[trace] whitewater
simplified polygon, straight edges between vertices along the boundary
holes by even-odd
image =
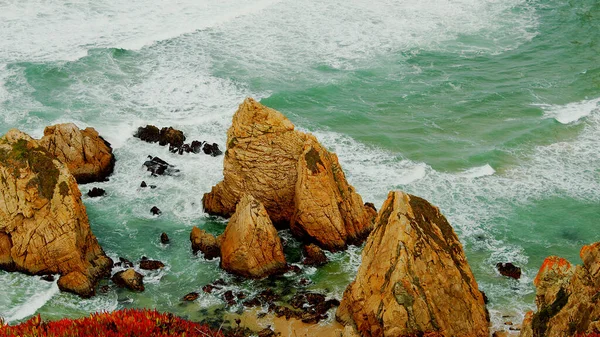
[[[170,154],[167,149],[131,137],[138,127],[148,124],[181,128],[188,138],[217,142],[223,149],[231,117],[245,97],[253,97],[287,115],[299,129],[312,133],[331,151],[336,152],[349,181],[365,199],[379,207],[391,189],[399,189],[425,198],[439,207],[456,230],[481,289],[487,294],[494,327],[502,328],[507,315],[516,323],[534,306],[533,278],[546,255],[560,255],[577,264],[580,246],[600,240],[597,220],[600,215],[600,68],[600,6],[595,0],[583,0],[574,5],[564,0],[430,0],[334,1],[242,0],[209,1],[171,0],[150,5],[146,2],[6,0],[0,2],[0,134],[14,127],[40,138],[46,125],[67,122],[93,127],[112,144],[118,162],[109,182],[79,186],[84,194],[93,187],[103,187],[109,195],[99,199],[84,198],[93,232],[111,259],[143,257],[162,260],[168,267],[158,273],[145,271],[147,290],[140,294],[114,289],[88,300],[58,291],[56,284],[20,274],[0,272],[0,316],[12,324],[39,312],[45,318],[79,317],[91,312],[133,307],[157,308],[196,320],[222,313],[223,301],[216,295],[204,294],[192,304],[180,305],[179,298],[225,275],[215,262],[191,255],[188,236],[193,225],[217,234],[223,230],[225,221],[202,213],[201,196],[222,178],[222,157]],[[288,287],[304,276],[313,282],[311,288],[339,298],[360,264],[360,246],[329,256],[332,262],[323,268],[303,268],[301,275],[290,275],[274,287]],[[147,155],[158,155],[181,170],[179,177],[152,177],[140,167]],[[521,280],[505,279],[494,269],[497,262],[512,262],[524,269]],[[234,286],[252,293],[269,285],[267,281],[246,281]],[[172,245],[160,245],[159,234],[164,231],[171,237]],[[148,210],[156,204],[164,214],[154,218]],[[138,188],[142,180],[159,187],[154,190]],[[293,245],[298,245],[288,233],[283,233]]]

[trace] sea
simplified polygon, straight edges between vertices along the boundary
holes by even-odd
[[[40,277],[0,271],[0,316],[11,325],[39,314],[46,319],[72,318],[125,308],[153,308],[198,321],[217,320],[221,314],[243,310],[240,306],[224,307],[223,290],[243,291],[250,296],[269,287],[285,292],[297,291],[301,277],[313,282],[306,288],[339,299],[360,265],[361,246],[328,255],[332,262],[319,268],[301,266],[301,273],[259,281],[240,280],[221,271],[218,260],[208,261],[191,253],[189,235],[193,225],[219,235],[228,221],[203,213],[201,196],[222,179],[223,157],[170,153],[166,147],[145,143],[132,136],[140,125],[172,126],[185,132],[188,139],[215,142],[224,150],[227,130],[238,105],[248,96],[284,113],[301,131],[313,133],[329,150],[337,153],[348,180],[366,200],[380,207],[390,190],[401,190],[425,198],[440,208],[459,236],[480,289],[487,294],[493,328],[502,328],[507,320],[519,323],[526,311],[534,309],[535,289],[532,282],[545,256],[558,255],[580,265],[579,250],[584,245],[600,240],[600,0],[197,0],[121,1],[99,0],[0,0],[0,135],[14,127],[41,138],[45,126],[72,121],[81,128],[93,127],[111,143],[117,160],[115,171],[108,182],[80,185],[93,233],[110,258],[124,257],[136,262],[143,256],[165,262],[163,271],[143,271],[146,290],[140,294],[113,287],[88,300],[58,290],[56,282],[43,281]],[[148,155],[158,156],[179,168],[180,175],[152,177],[142,166]],[[494,265],[509,261],[523,269],[519,281],[501,276]],[[283,230],[289,262],[300,263],[300,244]],[[202,286],[221,278],[229,283],[222,291],[210,294],[201,291]],[[94,186],[107,190],[107,196],[91,199],[84,194]],[[201,298],[184,304],[181,297],[196,290]],[[160,233],[167,232],[172,243],[160,244]],[[153,205],[163,210],[159,217],[149,213]],[[157,189],[139,188],[143,180]]]

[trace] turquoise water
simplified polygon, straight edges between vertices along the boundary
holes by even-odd
[[[525,0],[333,1],[322,3],[280,0],[211,2],[184,0],[150,6],[139,0],[116,5],[108,1],[70,2],[32,0],[25,3],[0,1],[0,134],[15,126],[39,138],[45,125],[70,121],[82,127],[93,126],[113,144],[118,162],[110,182],[80,186],[84,193],[93,186],[105,187],[109,195],[98,200],[84,198],[94,233],[111,258],[123,256],[135,261],[143,255],[166,262],[166,270],[146,275],[147,291],[140,294],[115,289],[87,301],[58,291],[55,284],[19,274],[0,273],[0,315],[13,323],[37,313],[49,318],[81,316],[93,311],[132,307],[153,307],[198,320],[223,310],[219,295],[204,295],[195,303],[181,304],[179,298],[222,276],[233,282],[232,288],[252,293],[269,286],[288,289],[302,276],[314,281],[310,287],[340,297],[360,262],[360,248],[330,256],[334,262],[320,269],[306,268],[297,276],[290,275],[275,281],[238,281],[220,272],[217,262],[191,256],[188,231],[195,225],[220,234],[226,223],[201,212],[201,196],[222,178],[222,158],[173,155],[163,148],[130,137],[139,125],[177,126],[191,139],[209,140],[224,146],[225,134],[237,105],[249,95],[286,114],[300,129],[314,133],[329,149],[337,153],[349,180],[366,200],[380,206],[390,189],[401,189],[423,197],[440,207],[457,231],[479,284],[491,300],[489,306],[495,326],[501,326],[503,314],[519,315],[534,307],[534,289],[531,282],[546,255],[560,255],[577,264],[580,246],[600,240],[600,34],[600,2],[593,0]],[[159,155],[182,170],[181,176],[152,178],[140,167],[147,155]],[[512,261],[524,269],[520,281],[504,279],[494,270],[495,263]],[[292,262],[298,262],[297,243],[290,239],[288,255]],[[158,235],[167,231],[173,244],[161,246]],[[141,180],[159,186],[154,190],[138,189]],[[148,210],[156,204],[164,214],[153,218]]]

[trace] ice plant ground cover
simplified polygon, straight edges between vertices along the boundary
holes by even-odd
[[[0,336],[27,336],[50,337],[85,336],[111,337],[116,336],[178,336],[225,337],[220,331],[213,331],[205,325],[185,320],[169,313],[160,313],[155,310],[145,310],[125,309],[107,313],[94,313],[88,317],[77,319],[70,319],[66,318],[56,321],[44,321],[37,315],[26,321],[14,326],[4,325],[0,327]]]

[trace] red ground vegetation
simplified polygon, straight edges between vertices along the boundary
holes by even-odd
[[[31,336],[42,337],[92,336],[105,337],[129,336],[133,337],[150,336],[160,337],[164,336],[209,337],[225,337],[220,331],[212,331],[205,325],[185,320],[169,313],[160,313],[154,310],[125,309],[108,313],[96,313],[84,318],[76,319],[63,319],[56,321],[44,321],[37,315],[25,322],[14,326],[0,326],[0,337],[9,336],[16,336],[27,337]]]

